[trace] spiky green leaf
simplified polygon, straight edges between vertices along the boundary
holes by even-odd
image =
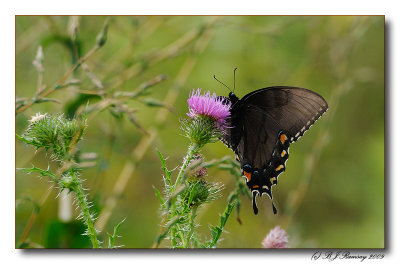
[[[114,228],[113,233],[112,235],[108,233],[109,241],[109,242],[108,248],[116,248],[121,246],[115,246],[115,239],[120,236],[117,235],[119,229],[121,225],[126,219],[125,217],[122,221],[117,224]]]
[[[166,162],[160,151],[157,151],[162,165],[163,171],[164,169],[165,176],[169,185],[173,184],[171,182],[171,171],[168,170],[166,166]]]

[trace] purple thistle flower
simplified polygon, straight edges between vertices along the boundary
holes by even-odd
[[[197,91],[194,89],[190,95],[189,100],[188,98],[189,111],[190,112],[186,114],[190,117],[193,118],[197,116],[204,116],[209,117],[215,120],[217,128],[223,132],[228,127],[227,120],[230,115],[230,110],[231,104],[229,101],[226,105],[223,101],[224,101],[223,97],[217,97],[215,93],[211,95],[209,91],[201,95],[201,89],[197,89]]]
[[[263,249],[264,248],[287,248],[288,238],[288,236],[285,230],[280,228],[280,226],[276,226],[275,228],[271,229],[269,233],[266,237],[262,242]]]

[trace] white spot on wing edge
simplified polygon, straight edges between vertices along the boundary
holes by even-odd
[[[243,173],[242,177],[245,178],[245,181],[247,184],[248,180],[248,179]]]

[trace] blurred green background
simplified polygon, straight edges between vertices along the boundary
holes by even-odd
[[[107,110],[89,114],[86,134],[79,146],[82,152],[96,152],[98,157],[94,166],[83,171],[84,187],[89,188],[89,199],[94,202],[94,209],[102,218],[104,227],[100,236],[104,240],[113,227],[125,217],[116,243],[128,248],[148,248],[152,246],[160,224],[159,203],[154,194],[153,185],[162,190],[162,172],[157,149],[167,158],[168,168],[174,168],[181,164],[188,142],[180,130],[179,119],[186,116],[188,95],[191,90],[198,87],[227,96],[228,90],[212,79],[214,74],[229,86],[233,88],[233,68],[238,67],[235,93],[240,97],[254,90],[268,86],[283,85],[305,87],[322,95],[329,103],[329,110],[299,141],[290,147],[291,155],[286,170],[274,191],[274,200],[279,212],[273,216],[269,198],[258,199],[260,213],[254,216],[250,200],[242,196],[240,216],[243,224],[238,224],[235,212],[228,221],[218,248],[260,248],[262,239],[277,224],[286,229],[289,235],[289,248],[384,248],[384,16],[228,16],[218,17],[196,16],[118,16],[109,18],[108,38],[105,44],[87,59],[86,64],[91,72],[78,67],[68,78],[81,80],[81,84],[58,90],[47,97],[60,101],[36,104],[16,115],[16,130],[19,135],[27,128],[29,118],[36,113],[74,113],[74,105],[94,104],[100,100],[94,79],[100,80],[107,94],[123,91],[133,91],[141,84],[161,74],[169,78],[150,88],[151,94],[146,97],[161,101],[174,108],[173,112],[131,99],[127,105],[136,110],[135,117],[144,129],[155,134],[154,140],[148,140],[127,117],[117,118]],[[96,43],[96,37],[102,29],[107,17],[99,16],[70,17],[66,16],[16,16],[16,98],[32,98],[37,88],[38,74],[33,64],[39,44],[43,47],[44,59],[43,83],[51,88],[72,66],[78,57],[84,56]],[[56,188],[47,194],[52,183],[33,174],[27,174],[16,170],[16,247],[90,247],[89,239],[80,235],[84,229],[75,219],[77,213],[72,206],[73,219],[66,223],[58,219],[59,201]],[[210,237],[209,226],[217,224],[226,204],[227,195],[234,189],[234,178],[225,171],[209,169],[208,181],[224,183],[225,187],[221,199],[202,207],[197,219],[202,238]],[[16,140],[16,168],[36,166],[44,168],[52,164],[44,151],[38,151]],[[205,146],[203,153],[207,160],[234,154],[220,142]],[[107,219],[103,217],[111,198],[116,202]]]

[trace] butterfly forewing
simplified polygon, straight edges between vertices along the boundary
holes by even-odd
[[[303,135],[328,108],[328,105],[325,100],[321,96],[314,92],[303,88],[280,86],[275,87],[269,87],[255,91],[245,96],[241,101],[242,104],[246,106],[253,106],[258,108],[273,119],[279,124],[280,129],[288,132],[291,142],[293,142]]]

